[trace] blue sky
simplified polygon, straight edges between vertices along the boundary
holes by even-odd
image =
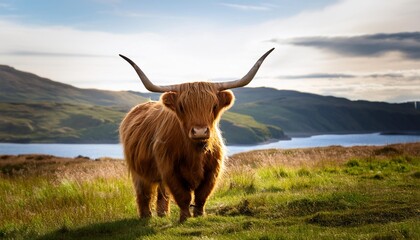
[[[121,53],[132,58],[156,84],[171,84],[183,82],[207,80],[211,81],[232,80],[242,77],[259,57],[271,47],[277,48],[266,61],[250,87],[263,86],[357,99],[396,102],[420,100],[420,5],[417,0],[331,0],[299,1],[283,0],[255,1],[202,1],[182,0],[174,1],[86,0],[58,1],[0,0],[0,63],[58,81],[84,88],[145,91],[131,67],[117,56]]]
[[[35,1],[21,0],[2,0],[0,6],[0,14],[14,18],[19,22],[26,24],[43,25],[58,25],[87,30],[96,30],[110,32],[162,31],[182,25],[191,25],[198,22],[219,27],[234,27],[262,22],[274,18],[291,16],[305,10],[323,8],[335,0],[301,1],[286,0],[276,1],[224,1],[168,0],[164,1],[132,0],[85,0],[59,1],[39,0]]]

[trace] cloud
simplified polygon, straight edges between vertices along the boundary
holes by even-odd
[[[129,11],[125,10],[113,9],[114,10],[101,11],[98,13],[102,14],[106,14],[119,17],[132,18],[145,18],[150,17],[150,15],[137,11]]]
[[[405,77],[405,75],[400,73],[388,73],[386,74],[374,74],[366,75],[366,77],[377,78],[401,78]]]
[[[266,4],[262,5],[248,5],[242,4],[224,3],[220,3],[220,5],[231,8],[236,10],[249,11],[270,11],[275,6]]]
[[[405,57],[412,60],[420,60],[420,32],[403,32],[399,33],[381,33],[370,35],[365,35],[345,37],[309,37],[295,38],[287,42],[292,45],[309,47],[326,50],[338,54],[346,56],[378,57],[391,52],[399,52]],[[284,43],[284,40],[274,39],[271,42]]]
[[[285,89],[296,90],[304,92],[309,92],[317,94],[337,96],[344,97],[353,100],[385,101],[396,102],[401,102],[419,100],[418,92],[420,91],[420,71],[408,70],[410,71],[396,72],[384,72],[368,74],[358,74],[350,75],[354,77],[344,79],[332,78],[319,78],[315,79],[309,78],[302,78],[298,80],[294,78],[285,78],[279,77],[270,79],[274,84]],[[311,77],[312,73],[307,76]]]
[[[313,74],[297,75],[289,75],[279,76],[279,78],[284,79],[314,79],[333,78],[352,78],[356,77],[355,75],[336,73],[311,73]]]
[[[70,53],[50,52],[46,52],[28,51],[13,51],[11,52],[7,52],[1,55],[12,55],[19,56],[38,57],[74,57],[78,58],[93,57],[101,57],[99,58],[108,57],[114,57],[116,56],[106,55],[94,54],[74,53]]]
[[[117,4],[122,2],[122,0],[93,0],[91,1],[96,2],[102,4]]]
[[[113,16],[127,18],[143,18],[156,19],[175,20],[179,20],[186,19],[186,17],[178,16],[174,15],[154,14],[147,13],[139,11],[127,10],[119,9],[117,8],[113,8],[115,9],[104,11],[100,11],[99,13],[103,14],[107,14]]]
[[[216,23],[200,16],[189,21],[159,15],[165,12],[143,12],[138,8],[124,8],[124,4],[119,5],[117,0],[95,0],[99,2],[111,4],[113,8],[102,7],[97,10],[102,14],[109,15],[109,22],[113,21],[112,15],[119,15],[126,25],[118,28],[127,28],[131,31],[83,28],[55,25],[59,23],[48,22],[52,25],[38,25],[21,20],[6,18],[0,15],[0,51],[2,64],[8,64],[18,69],[81,87],[145,91],[133,69],[124,61],[118,57],[119,53],[126,55],[136,62],[154,83],[161,85],[210,79],[235,79],[243,76],[261,55],[275,44],[263,40],[275,38],[279,41],[283,39],[300,40],[311,38],[347,43],[356,40],[386,45],[388,41],[393,53],[387,54],[390,50],[377,50],[370,56],[382,56],[377,58],[338,58],[326,53],[333,50],[319,51],[319,47],[312,45],[304,48],[302,45],[281,43],[263,64],[256,78],[249,86],[253,87],[262,86],[341,96],[353,99],[388,100],[420,91],[420,75],[402,73],[405,77],[397,78],[399,71],[419,70],[418,61],[413,61],[408,57],[402,59],[398,53],[409,54],[406,48],[419,43],[413,33],[420,32],[420,4],[415,0],[346,0],[338,1],[321,9],[310,9],[289,17],[275,17],[263,22],[254,22],[244,21],[244,25],[231,27],[226,23]],[[259,11],[265,13],[277,7],[255,3],[251,5],[217,5],[220,7],[238,11]],[[147,24],[158,22],[166,27],[161,28]],[[408,36],[395,34],[395,32],[406,32]],[[404,49],[397,52],[401,43]],[[398,84],[404,87],[396,87],[390,84]],[[229,4],[230,0],[220,1]],[[100,59],[94,56],[107,56]],[[383,92],[383,88],[387,88],[387,93]],[[342,50],[346,55],[351,53]],[[387,33],[382,37],[379,33]],[[336,48],[341,49],[338,43]]]
[[[414,75],[409,73],[407,74],[399,73],[401,72],[394,73],[390,72],[392,73],[382,73],[362,74],[358,74],[336,73],[313,73],[301,75],[283,75],[276,77],[279,79],[339,79],[364,78],[385,79],[383,78],[392,79],[401,78],[414,79],[420,77],[419,75],[414,74]]]
[[[1,3],[0,1],[0,9],[10,10],[14,10],[15,9],[11,4],[7,3]]]

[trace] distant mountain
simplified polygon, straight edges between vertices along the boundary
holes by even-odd
[[[128,109],[151,98],[157,99],[160,94],[150,93],[141,93],[129,91],[107,91],[92,89],[82,89],[50,80],[30,73],[19,71],[11,67],[0,65],[0,142],[58,142],[79,143],[118,142],[118,126]],[[258,122],[251,116],[227,112],[221,122],[221,128],[228,144],[254,144],[266,141],[274,138],[279,139],[286,137],[280,128]]]
[[[30,73],[22,72],[10,67],[0,65],[0,142],[118,142],[118,136],[117,131],[119,123],[129,108],[150,99],[157,100],[161,94],[151,93],[142,93],[130,91],[107,91],[91,89],[82,89],[43,78]],[[413,103],[392,104],[383,102],[351,101],[347,99],[292,91],[280,90],[268,88],[240,88],[232,90],[236,97],[235,105],[223,116],[220,125],[228,144],[255,144],[274,139],[287,139],[285,133],[290,136],[335,133],[386,132],[420,132],[420,110],[415,108]]]
[[[420,131],[420,110],[415,108],[413,102],[409,103],[394,104],[382,102],[352,101],[347,99],[328,96],[324,96],[294,91],[279,90],[268,88],[242,88],[233,90],[237,100],[231,111],[251,116],[258,122],[275,126],[281,126],[285,133],[289,135],[296,135],[334,133],[375,132],[401,132]]]
[[[20,71],[8,66],[0,65],[0,102],[29,103],[51,102],[94,105],[107,106],[119,106],[129,108],[139,103],[147,101],[147,99],[135,93],[127,91],[109,91],[93,89],[82,89],[69,85],[57,82],[29,73]]]
[[[8,142],[29,143],[33,142],[40,143],[51,143],[55,142],[62,143],[113,143],[118,142],[118,129],[119,123],[127,110],[110,107],[77,104],[46,102],[44,103],[0,103],[0,142]]]

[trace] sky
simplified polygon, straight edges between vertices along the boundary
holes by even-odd
[[[171,0],[150,1],[142,0],[75,0],[69,1],[31,0],[0,0],[0,64],[9,66],[57,81],[83,88],[92,88],[112,90],[129,90],[146,92],[131,66],[117,55],[122,54],[134,60],[153,82],[161,85],[197,81],[226,81],[238,79],[245,75],[259,57],[272,47],[276,48],[265,61],[249,87],[268,87],[362,100],[395,102],[420,101],[420,5],[418,0],[290,0],[246,1],[224,0],[217,1]]]

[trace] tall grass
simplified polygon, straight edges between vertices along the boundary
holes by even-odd
[[[48,164],[37,167],[37,173],[43,169],[48,169],[48,174],[30,174],[31,170],[25,174],[3,174],[0,180],[0,238],[9,239],[169,239],[420,239],[420,156],[401,151],[397,153],[373,153],[368,156],[352,156],[337,163],[327,159],[300,165],[283,163],[268,151],[262,154],[271,155],[265,163],[263,159],[257,159],[259,164],[245,164],[250,160],[245,157],[255,158],[255,153],[245,154],[240,159],[230,163],[208,203],[206,217],[191,219],[182,224],[177,223],[179,209],[173,204],[171,215],[165,218],[154,217],[148,220],[138,220],[131,182],[124,168],[120,168],[121,162],[103,161],[89,161],[67,166],[61,178]],[[289,155],[299,155],[301,150],[290,150]],[[93,174],[89,169],[96,169],[97,175]],[[87,171],[90,177],[83,177]],[[4,170],[6,166],[0,166],[0,170]],[[79,170],[70,172],[70,168]],[[58,162],[56,168],[62,167]]]
[[[52,229],[63,229],[106,221],[110,219],[123,219],[129,217],[133,217],[131,213],[135,212],[131,188],[128,180],[118,179],[97,179],[93,181],[80,183],[73,180],[64,180],[57,184],[44,179],[31,178],[29,183],[27,179],[0,179],[2,206],[0,210],[1,219],[0,224],[3,228],[0,234],[6,235],[8,233],[18,232],[22,230],[27,234],[33,234],[38,235],[47,232]]]

